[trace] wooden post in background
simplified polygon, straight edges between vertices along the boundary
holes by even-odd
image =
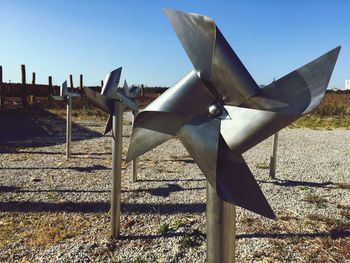
[[[52,86],[52,76],[48,76],[48,84],[50,92],[48,96],[48,101],[50,102],[52,98],[51,96],[55,94],[54,93]]]
[[[23,63],[21,66],[21,82],[22,86],[21,91],[21,102],[23,107],[25,107],[27,104],[27,98],[26,81],[26,71],[25,66]]]
[[[51,89],[52,87],[52,76],[49,76],[48,79],[48,84]]]
[[[140,96],[143,97],[144,97],[145,93],[144,95],[144,86],[145,85],[141,84],[141,89]]]
[[[35,89],[36,79],[36,73],[34,72],[32,72],[32,82],[33,90]],[[35,101],[35,96],[32,94],[30,97],[31,104],[32,106]]]
[[[80,74],[80,83],[79,88],[80,90],[78,91],[82,92],[83,88],[83,74]]]
[[[101,87],[103,87],[104,83],[103,79],[102,81],[101,79]]]
[[[0,66],[0,109],[3,109],[4,105],[4,100],[2,96],[1,97],[2,93],[2,89],[3,75],[2,66]]]
[[[73,81],[73,76],[71,75],[69,75],[70,84],[70,88],[73,89],[74,88]]]

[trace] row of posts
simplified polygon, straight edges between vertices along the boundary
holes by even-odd
[[[26,106],[27,104],[27,92],[26,87],[27,83],[26,74],[26,68],[24,64],[22,64],[21,67],[21,81],[20,83],[22,84],[21,91],[21,102],[22,106]],[[0,68],[0,94],[2,94],[1,90],[2,88],[1,84],[3,83],[3,69],[1,65]],[[52,80],[52,76],[48,76],[48,84],[50,92],[52,91],[53,84]],[[36,73],[32,71],[32,80],[31,84],[36,86]],[[79,89],[82,90],[83,88],[83,74],[80,74],[79,78],[80,82]],[[70,87],[74,89],[73,79],[73,75],[69,75]],[[4,97],[0,95],[0,108],[2,108],[4,104]],[[35,101],[35,95],[30,95],[30,102],[32,105]],[[51,97],[51,93],[47,95]],[[101,81],[101,84],[103,84],[103,81]]]
[[[21,102],[22,106],[26,106],[27,104],[27,98],[26,83],[27,85],[26,76],[26,68],[24,64],[22,64],[21,67],[21,84],[23,85],[21,89]],[[0,67],[0,95],[1,95],[2,94],[1,89],[2,89],[1,85],[3,82],[3,69],[1,65]],[[79,90],[81,91],[83,88],[83,74],[79,74]],[[52,76],[48,76],[48,85],[51,91],[53,86],[52,81]],[[69,75],[69,80],[70,88],[74,88],[73,79],[73,75]],[[32,71],[32,85],[36,85],[36,73]],[[4,97],[0,96],[0,104],[0,109],[3,108],[4,102]],[[141,85],[141,90],[140,97],[144,97],[144,85]],[[32,105],[35,101],[35,95],[31,95],[30,98],[30,102]],[[101,86],[103,86],[103,80],[101,80]],[[52,94],[48,94],[49,97]]]

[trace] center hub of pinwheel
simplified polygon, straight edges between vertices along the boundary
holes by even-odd
[[[213,117],[218,117],[222,112],[222,111],[221,107],[217,104],[212,104],[214,105],[209,106],[208,111],[210,116]]]

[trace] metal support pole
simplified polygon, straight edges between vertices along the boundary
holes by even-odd
[[[72,127],[71,122],[71,116],[72,102],[72,98],[69,94],[67,97],[67,109],[66,126],[66,157],[69,158],[71,157],[71,131]]]
[[[111,235],[113,239],[118,238],[120,231],[120,224],[121,202],[121,171],[122,149],[122,141],[123,105],[121,101],[116,101],[114,108],[112,130],[112,183],[111,202]]]
[[[135,183],[137,180],[137,159],[134,159],[132,163],[133,163],[133,169],[132,167],[133,171],[132,171],[133,173],[133,180],[131,180]],[[138,111],[137,110],[133,110],[132,113],[133,113],[132,116],[132,124],[134,123],[136,115],[138,114]]]
[[[222,200],[218,195],[215,189],[207,182],[207,212],[206,217],[207,223],[207,262],[210,263],[231,263],[235,261],[235,220],[236,216],[235,211],[235,206],[229,203]]]
[[[269,174],[270,178],[275,179],[276,169],[277,154],[278,142],[278,132],[277,132],[273,135],[272,142],[272,151],[270,157]]]

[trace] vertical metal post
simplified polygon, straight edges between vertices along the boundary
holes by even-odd
[[[134,159],[132,163],[133,163],[132,171],[133,173],[133,180],[131,180],[135,183],[137,180],[137,159]],[[135,120],[135,118],[138,113],[138,111],[137,110],[133,110],[132,113],[132,126]]]
[[[121,101],[116,101],[114,105],[114,109],[112,125],[112,178],[111,207],[111,235],[113,239],[118,238],[120,231],[120,225],[121,203],[121,171],[122,149],[122,137],[123,109],[123,105]]]
[[[66,126],[66,157],[69,158],[71,157],[71,131],[72,127],[71,122],[71,118],[72,102],[72,98],[69,94],[67,97],[67,109]]]
[[[207,227],[207,262],[210,263],[230,263],[235,262],[235,220],[236,216],[235,211],[235,206],[229,203],[222,200],[218,195],[215,189],[207,182],[207,209],[206,213]]]
[[[277,132],[273,135],[272,142],[272,151],[270,157],[269,174],[270,178],[275,179],[276,169],[277,156],[278,140],[278,132]]]

